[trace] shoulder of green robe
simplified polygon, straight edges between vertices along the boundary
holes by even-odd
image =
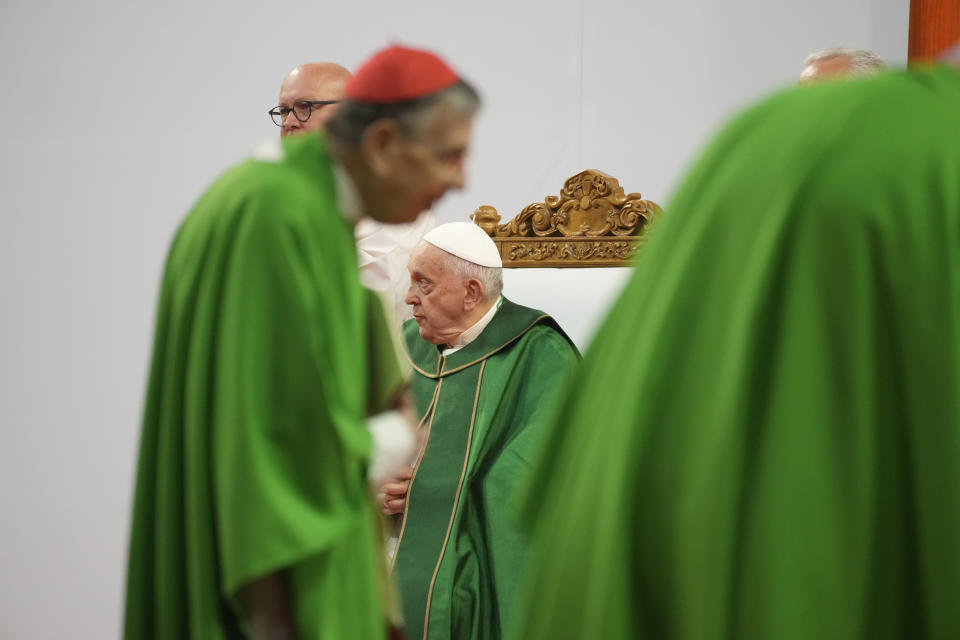
[[[569,344],[576,356],[580,355],[574,343],[551,316],[539,310],[516,304],[504,297],[499,309],[490,323],[476,339],[467,346],[448,357],[444,358],[437,346],[420,337],[418,324],[412,319],[406,321],[403,326],[405,353],[414,370],[421,375],[435,379],[441,378],[480,363],[491,357],[509,350],[534,327],[548,328],[557,333]]]
[[[267,151],[258,151],[251,157],[229,169],[220,176],[195,205],[189,218],[244,216],[249,222],[261,216],[271,224],[297,224],[311,220],[336,227],[348,227],[338,212],[332,162],[322,137],[305,135],[278,142]],[[187,220],[193,226],[199,222]]]

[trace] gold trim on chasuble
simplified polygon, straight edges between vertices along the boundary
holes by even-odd
[[[441,379],[437,385],[430,403],[426,411],[419,421],[418,426],[418,430],[422,428],[425,420],[429,417],[429,421],[427,425],[427,432],[418,454],[413,473],[409,481],[407,498],[405,501],[400,532],[391,558],[390,569],[391,573],[394,567],[400,546],[406,526],[409,502],[409,493],[420,466],[428,445],[432,428],[435,406],[438,400],[443,380]]]
[[[434,584],[443,559],[454,520],[461,493],[470,455],[477,407],[483,372],[486,363],[484,360],[480,367],[468,434],[465,454],[462,468],[449,521],[444,540],[429,586],[425,614],[423,640],[427,640],[428,636],[430,611]]]
[[[425,611],[423,640],[427,640],[429,628],[430,611],[434,586],[445,552],[454,521],[469,461],[472,445],[472,440],[481,385],[486,362],[486,355],[471,364],[481,361],[467,438],[463,463],[445,535],[437,561],[428,587]],[[412,488],[417,472],[426,453],[435,413],[435,409],[443,379],[440,378],[429,407],[420,422],[430,416],[424,443],[413,472],[408,487]],[[408,488],[400,534],[391,559],[391,572],[395,564],[405,528],[410,500],[410,489]],[[438,366],[441,371],[444,359],[442,355]],[[508,345],[504,344],[497,351]],[[455,371],[464,368],[459,366]]]
[[[413,369],[428,378],[433,379],[441,379],[445,376],[462,370],[487,359],[510,345],[521,338],[528,331],[545,318],[550,318],[549,314],[541,314],[530,323],[516,335],[511,338],[498,347],[489,351],[474,360],[451,369],[444,371],[445,360],[444,356],[440,355],[438,361],[437,373],[430,373],[421,368],[414,362],[407,349],[404,349],[404,355]],[[469,345],[462,348],[467,349]]]

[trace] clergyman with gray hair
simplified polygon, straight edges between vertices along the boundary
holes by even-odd
[[[385,577],[378,519],[368,488],[380,486],[405,466],[414,449],[401,380],[386,330],[359,280],[353,226],[363,214],[385,224],[408,223],[446,192],[464,186],[464,166],[479,98],[444,60],[429,51],[393,45],[373,55],[344,86],[345,99],[331,121],[359,112],[372,114],[345,139],[314,132],[287,136],[220,176],[182,223],[171,246],[160,292],[153,357],[144,415],[130,539],[124,637],[137,640],[230,638],[383,640],[396,622]],[[332,104],[298,104],[311,98],[282,95],[276,111],[282,124],[315,122]],[[399,453],[378,443],[403,441],[411,445]]]
[[[409,261],[410,285],[406,299],[414,315],[403,327],[406,352],[413,369],[411,387],[423,444],[410,470],[382,486],[378,497],[385,514],[399,516],[399,538],[393,556],[393,570],[399,584],[408,638],[498,639],[511,626],[527,544],[510,510],[517,490],[530,482],[530,462],[547,438],[542,420],[557,386],[580,355],[554,319],[543,312],[513,303],[502,295],[502,262],[496,245],[482,229],[468,222],[441,225],[426,234]]]
[[[803,85],[854,76],[868,75],[884,69],[888,66],[876,53],[863,49],[844,47],[829,47],[809,54],[804,61],[804,67],[799,77],[799,84]]]

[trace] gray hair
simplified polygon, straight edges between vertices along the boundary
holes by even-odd
[[[447,259],[456,273],[465,279],[476,279],[481,285],[484,301],[493,300],[500,296],[503,286],[501,267],[486,267],[469,261],[452,254],[447,253]]]
[[[861,75],[871,73],[887,67],[886,63],[875,53],[864,49],[844,47],[829,47],[809,54],[804,61],[805,68],[818,61],[839,57],[845,57],[851,61],[851,75]]]
[[[472,115],[480,108],[480,97],[474,88],[465,81],[461,80],[452,86],[421,98],[397,103],[377,104],[346,100],[339,105],[335,114],[326,125],[326,130],[329,137],[347,148],[357,148],[367,127],[377,120],[388,119],[396,121],[405,135],[413,137],[417,136],[427,124],[432,108],[440,104],[449,104],[459,112],[468,116]]]

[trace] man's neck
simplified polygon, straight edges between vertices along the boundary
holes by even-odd
[[[500,296],[489,302],[478,304],[471,312],[465,324],[469,323],[465,329],[449,340],[442,348],[445,354],[450,351],[459,349],[467,345],[479,336],[492,319],[499,304]]]
[[[328,143],[331,156],[335,162],[342,170],[345,176],[349,178],[357,196],[361,210],[368,216],[370,212],[378,210],[375,194],[369,174],[355,151],[349,151],[342,148],[335,141]]]
[[[334,159],[332,163],[336,187],[336,199],[337,205],[344,217],[351,227],[355,227],[357,223],[364,214],[364,205],[360,194],[352,177],[341,163]]]

